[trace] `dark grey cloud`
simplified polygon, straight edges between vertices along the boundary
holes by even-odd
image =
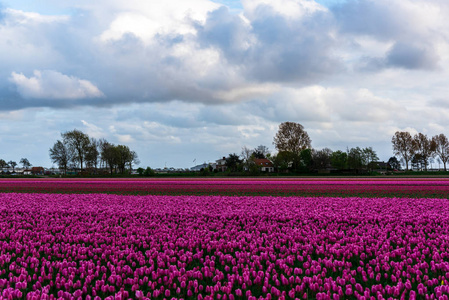
[[[387,66],[399,67],[409,69],[426,69],[430,70],[438,68],[437,67],[440,59],[433,49],[429,47],[399,42],[395,44],[387,54],[386,61]]]
[[[366,0],[350,0],[338,5],[331,6],[331,10],[338,23],[339,28],[342,32],[360,35],[367,35],[375,37],[382,40],[398,38],[400,35],[409,30],[407,22],[402,16],[403,12],[394,10],[383,2]]]
[[[253,14],[255,18],[248,24],[239,16],[230,13],[228,9],[223,7],[209,14],[205,24],[197,26],[200,45],[205,47],[210,46],[218,48],[225,57],[227,61],[240,67],[246,78],[261,82],[297,82],[307,84],[327,77],[342,70],[342,65],[338,57],[334,56],[332,50],[338,43],[330,34],[333,25],[332,18],[326,12],[320,11],[295,18],[288,17],[273,10],[271,6],[264,4],[259,4]]]
[[[440,58],[433,48],[427,46],[410,43],[406,43],[398,42],[393,45],[386,53],[384,57],[365,57],[361,59],[357,67],[357,69],[361,71],[376,72],[383,69],[390,68],[401,68],[411,70],[426,70],[430,71],[438,69],[438,65]]]
[[[440,57],[436,50],[438,43],[447,40],[445,33],[442,29],[439,19],[444,13],[444,9],[448,4],[440,1],[432,2],[432,5],[420,5],[419,1],[389,1],[351,0],[338,5],[333,6],[331,10],[338,26],[340,36],[345,39],[351,41],[357,46],[358,39],[368,38],[383,43],[393,43],[392,47],[381,56],[373,57],[365,54],[356,65],[357,70],[375,72],[387,68],[402,68],[412,70],[434,70],[438,68]]]
[[[198,42],[203,47],[214,47],[220,50],[227,60],[237,64],[241,64],[245,62],[245,57],[249,55],[248,51],[249,45],[251,42],[251,30],[250,25],[245,23],[243,19],[239,16],[231,13],[228,8],[223,6],[216,10],[209,13],[206,21],[204,25],[200,24],[196,24],[196,28],[198,32]],[[245,44],[249,44],[246,47]]]

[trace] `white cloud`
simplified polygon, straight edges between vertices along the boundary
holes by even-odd
[[[260,85],[253,84],[253,85],[249,84],[246,86],[240,87],[236,87],[231,89],[218,91],[214,92],[214,96],[219,99],[222,99],[229,102],[240,101],[246,99],[248,100],[258,98],[264,97],[272,94],[279,89],[279,85],[271,84],[258,84]]]
[[[5,21],[6,23],[21,24],[19,25],[37,24],[41,23],[46,24],[55,23],[66,22],[71,18],[66,15],[44,15],[32,12],[26,12],[19,10],[9,8],[5,8],[2,13],[6,16]]]
[[[116,135],[117,138],[120,143],[129,143],[134,141],[133,137],[131,135],[127,134],[123,135]]]
[[[101,40],[105,41],[120,39],[125,33],[131,33],[140,38],[146,43],[149,43],[155,35],[188,34],[194,34],[193,22],[204,22],[207,12],[219,7],[219,5],[211,1],[205,0],[175,1],[176,0],[154,1],[140,1],[132,0],[126,2],[126,6],[123,2],[117,2],[120,12],[116,14],[108,29],[101,34]]]
[[[105,134],[102,128],[96,125],[85,121],[86,120],[81,120],[81,122],[84,126],[83,132],[87,133],[89,136],[97,139],[101,138],[105,136]]]
[[[68,76],[56,71],[48,70],[41,71],[35,70],[33,73],[34,76],[28,77],[21,73],[12,72],[9,80],[15,84],[19,93],[25,98],[50,99],[79,99],[104,97],[103,93],[93,84],[90,81],[77,78],[72,76]]]

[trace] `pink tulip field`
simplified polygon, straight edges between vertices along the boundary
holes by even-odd
[[[55,193],[105,193],[135,195],[187,195],[268,196],[316,196],[351,197],[355,196],[364,197],[401,197],[424,198],[447,198],[449,194],[449,179],[443,178],[433,179],[417,178],[419,179],[399,178],[392,179],[384,178],[329,178],[310,179],[306,178],[253,178],[243,179],[237,178],[179,179],[173,178],[129,179],[26,179],[6,179],[0,180],[0,192]]]
[[[438,198],[416,197],[414,189],[410,197],[386,197],[368,196],[352,195],[343,188],[346,181],[336,180],[325,185],[333,185],[343,191],[341,197],[296,195],[285,197],[267,192],[256,194],[236,192],[237,196],[220,193],[217,182],[211,182],[210,194],[195,195],[189,192],[163,195],[157,190],[153,196],[147,189],[145,195],[120,195],[102,189],[89,193],[62,189],[56,181],[54,194],[46,190],[51,184],[45,183],[46,188],[30,193],[27,187],[19,193],[11,182],[0,182],[3,187],[0,197],[0,299],[278,299],[449,299],[449,200],[441,193]],[[448,191],[449,180],[421,181],[415,181],[420,190]],[[382,185],[390,191],[392,186],[411,187],[410,181],[379,181],[377,190],[382,191]],[[319,181],[308,183],[284,180],[282,186],[320,187]],[[230,191],[252,183],[235,180],[221,183]],[[348,185],[372,188],[376,184],[366,181],[349,181]],[[129,186],[136,183],[119,181],[118,185]],[[79,186],[81,181],[72,181],[73,187]],[[264,186],[259,180],[251,185]],[[194,185],[204,188],[208,182]],[[180,183],[173,180],[175,190]]]

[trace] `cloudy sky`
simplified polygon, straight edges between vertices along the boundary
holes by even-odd
[[[395,131],[422,132],[430,136],[441,133],[449,134],[449,23],[445,20],[449,12],[449,2],[445,0],[200,0],[64,0],[0,0],[0,159],[19,161],[21,157],[27,157],[33,165],[52,166],[47,151],[64,131],[76,128],[96,138],[104,138],[116,144],[125,144],[138,153],[143,167],[190,167],[197,163],[212,161],[233,152],[240,153],[243,145],[252,148],[262,144],[274,152],[273,139],[280,123],[289,121],[301,123],[310,135],[313,147],[344,150],[348,147],[374,147],[382,161],[392,156],[391,138]]]

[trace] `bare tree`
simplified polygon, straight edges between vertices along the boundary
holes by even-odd
[[[375,161],[379,160],[379,159],[375,150],[374,151],[372,147],[367,147],[363,149],[362,148],[364,164],[369,168],[371,169],[372,167],[372,163]]]
[[[89,149],[90,144],[90,140],[87,134],[86,134],[81,131],[74,129],[75,130],[65,132],[61,134],[64,143],[70,150],[73,154],[72,161],[80,164],[81,172],[83,169],[83,162],[85,161],[86,155]]]
[[[18,164],[14,161],[9,161],[8,163],[11,168],[12,166],[13,172],[14,173],[15,172],[15,168],[17,165]]]
[[[397,131],[392,138],[392,142],[393,146],[394,154],[400,156],[404,161],[406,165],[406,170],[410,169],[409,168],[409,163],[413,157],[415,153],[415,150],[412,135],[408,132],[401,132]]]
[[[443,162],[444,167],[444,171],[447,171],[446,166],[446,164],[449,158],[449,141],[447,137],[443,134],[440,134],[433,137],[432,138],[433,143],[434,141],[435,147],[435,151],[441,162]]]
[[[133,161],[134,157],[135,154],[137,159],[137,155],[131,151],[129,147],[125,145],[118,145],[117,147],[116,145],[117,165],[119,170],[121,174],[125,173],[125,169],[127,165],[128,164]]]
[[[99,141],[98,141],[94,138],[90,138],[90,143],[86,150],[88,150],[86,152],[85,159],[87,167],[95,169],[95,173],[97,171],[98,163],[100,155],[99,148]]]
[[[256,158],[265,158],[269,157],[270,154],[268,146],[260,145],[254,149],[253,152],[253,156]]]
[[[21,158],[20,163],[21,165],[22,163],[23,168],[26,169],[30,167],[32,165],[27,158]]]
[[[100,153],[100,168],[104,168],[104,167],[108,166],[107,161],[105,156],[106,150],[111,144],[105,139],[103,138],[98,140],[98,149]]]
[[[112,174],[117,165],[118,160],[118,156],[117,149],[115,145],[103,139],[101,140],[100,141],[100,154],[102,162],[109,167],[110,171],[111,175]]]
[[[321,150],[314,150],[312,151],[312,155],[313,167],[318,170],[322,170],[327,168],[331,166],[331,162],[332,150],[328,148],[325,148]]]
[[[241,155],[244,164],[248,171],[250,168],[250,166],[253,162],[252,158],[254,151],[243,145]]]
[[[73,153],[71,149],[62,141],[58,140],[54,145],[53,147],[49,149],[49,153],[51,161],[54,163],[58,164],[59,168],[63,170],[64,170],[64,174],[67,174],[67,171],[69,164],[73,159]]]
[[[130,171],[130,175],[132,171],[132,168],[133,164],[137,164],[136,165],[140,164],[140,161],[136,152],[135,151],[131,151],[130,156],[128,163]]]
[[[428,162],[429,158],[433,156],[435,152],[436,146],[435,142],[431,139],[428,138],[427,135],[421,134],[423,133],[419,133],[413,136],[413,145],[415,152],[420,158],[424,166],[425,171],[427,171]]]

